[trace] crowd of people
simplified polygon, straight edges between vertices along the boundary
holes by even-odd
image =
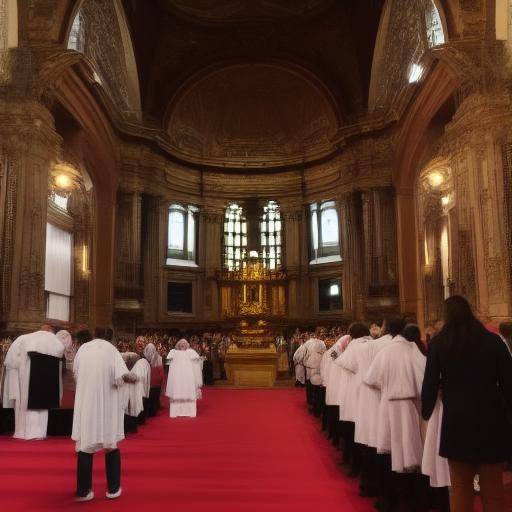
[[[473,510],[474,492],[479,489],[485,512],[504,511],[503,472],[512,454],[512,324],[485,325],[475,317],[467,301],[457,295],[446,300],[444,319],[430,326],[428,339],[423,341],[418,326],[398,318],[387,319],[381,324],[354,323],[333,343],[326,343],[323,330],[301,338],[294,354],[297,384],[306,386],[306,397],[310,412],[322,419],[322,427],[332,441],[343,452],[342,463],[349,476],[360,478],[360,495],[375,498],[375,509],[394,512],[402,507],[419,512],[433,509],[466,512]]]
[[[49,424],[49,412],[61,410],[67,373],[72,373],[73,403],[70,413],[69,431],[58,434],[70,434],[76,444],[77,458],[77,501],[93,500],[92,483],[93,454],[104,449],[108,489],[105,497],[113,500],[121,495],[121,456],[117,445],[125,436],[125,432],[136,432],[139,426],[158,413],[163,388],[170,402],[169,413],[171,418],[196,416],[196,401],[201,398],[202,376],[202,358],[185,339],[178,340],[165,356],[168,372],[164,370],[164,360],[153,343],[142,336],[138,337],[132,347],[121,345],[122,353],[113,344],[113,331],[109,328],[96,328],[93,337],[88,330],[79,330],[73,337],[66,329],[55,333],[50,325],[43,325],[39,331],[19,336],[14,340],[2,340],[2,368],[1,391],[2,411],[12,410],[14,414],[13,437],[26,440],[46,438]]]

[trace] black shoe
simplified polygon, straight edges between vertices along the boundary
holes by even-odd
[[[359,493],[358,495],[363,498],[373,498],[377,497],[378,494],[376,490],[372,489],[361,488]]]

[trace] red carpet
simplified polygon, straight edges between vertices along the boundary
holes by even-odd
[[[172,510],[176,512],[257,512],[276,511],[373,512],[372,501],[357,497],[357,481],[345,478],[337,464],[340,456],[321,434],[319,421],[307,414],[303,390],[245,390],[206,389],[196,419],[170,420],[165,410],[121,444],[123,460],[123,497],[114,501],[106,500],[103,454],[96,455],[94,480],[95,500],[89,503],[74,503],[75,467],[74,446],[70,439],[53,438],[40,442],[29,442],[0,437],[0,503],[2,512],[23,512],[83,510],[92,511],[119,511]],[[507,510],[512,510],[512,483],[507,473]]]
[[[339,456],[320,432],[318,421],[307,414],[303,390],[240,390],[206,389],[195,419],[170,420],[165,411],[142,427],[121,444],[123,463],[123,497],[114,501],[106,500],[103,454],[96,454],[94,479],[95,501],[88,503],[74,503],[75,467],[74,444],[68,439],[54,438],[37,442],[18,441],[8,438],[0,437],[0,510],[8,512],[22,511],[26,512],[66,510],[113,511],[172,510],[178,512],[253,512],[279,511],[366,512],[373,510],[370,500],[362,500],[357,495],[357,481],[346,479],[337,464]]]

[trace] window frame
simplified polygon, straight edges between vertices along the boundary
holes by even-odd
[[[260,244],[263,266],[270,270],[276,270],[282,267],[283,226],[280,209],[278,202],[274,200],[269,200],[263,207],[263,212],[260,221]],[[270,229],[270,222],[274,222],[274,226],[273,230]],[[272,235],[274,238],[274,243],[270,242]],[[272,213],[275,215],[273,219],[270,218]],[[276,228],[276,223],[279,223],[279,228]],[[272,256],[272,248],[274,248],[274,255]],[[272,261],[275,261],[272,267]]]
[[[223,265],[226,270],[231,271],[242,270],[242,263],[247,256],[248,252],[248,226],[244,206],[236,202],[232,202],[227,205],[224,212],[223,235]],[[229,231],[228,229],[230,220],[234,223],[240,222],[240,230]],[[227,241],[232,234],[233,243],[228,245]],[[229,218],[236,206],[237,208],[236,213],[234,213],[235,217]],[[229,257],[230,248],[234,249],[232,258]],[[235,240],[238,235],[240,243],[236,245]],[[238,259],[235,257],[238,248],[240,255]],[[230,263],[232,260],[232,266]]]
[[[315,202],[309,204],[309,222],[310,242],[311,260],[314,262],[322,258],[336,256],[341,256],[340,224],[339,213],[334,200],[324,200]],[[327,243],[323,242],[324,234],[322,226],[322,218],[324,213],[329,210],[335,211],[337,222],[337,241],[333,243]],[[316,236],[317,248],[315,248],[314,232],[316,232]],[[316,223],[314,226],[314,219],[316,216]]]
[[[166,260],[169,265],[169,260],[179,260],[192,262],[197,264],[197,260],[199,241],[199,224],[198,220],[199,212],[199,208],[194,205],[184,205],[180,203],[171,203],[168,208],[167,213],[167,233]],[[178,212],[183,215],[183,236],[182,243],[183,249],[179,250],[175,249],[171,249],[171,213]],[[190,252],[189,248],[189,227],[191,217],[193,218],[194,242],[194,246]]]
[[[344,303],[342,277],[319,277],[317,286],[318,302],[318,312],[321,314],[338,313],[343,311]],[[338,286],[338,295],[334,296],[329,294],[328,290],[334,286]],[[322,290],[325,289],[326,293],[325,299],[322,295]],[[328,307],[324,308],[324,300],[328,303]]]

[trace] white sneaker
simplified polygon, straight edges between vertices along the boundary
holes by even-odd
[[[473,484],[474,490],[476,493],[480,493],[479,474],[475,475]]]
[[[121,496],[122,492],[121,486],[115,493],[111,493],[107,491],[106,496],[106,498],[111,499],[115,499]]]
[[[91,501],[94,497],[94,493],[91,489],[88,494],[85,496],[81,497],[77,497],[76,496],[75,501],[80,502],[84,502]]]

